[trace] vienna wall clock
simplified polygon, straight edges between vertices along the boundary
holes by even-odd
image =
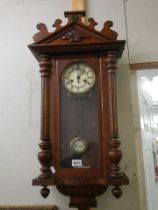
[[[113,23],[110,21],[105,22],[103,29],[100,31],[95,30],[96,21],[92,18],[90,18],[87,25],[82,22],[82,18],[86,15],[84,11],[72,12],[65,12],[65,15],[68,19],[67,25],[61,26],[61,20],[57,19],[53,25],[56,29],[52,32],[48,32],[46,25],[42,23],[37,25],[38,33],[33,36],[34,43],[28,46],[39,62],[41,77],[41,140],[39,144],[40,150],[38,157],[41,164],[40,175],[33,180],[33,185],[39,185],[43,186],[41,193],[45,198],[49,193],[48,185],[55,185],[60,192],[65,195],[70,196],[69,207],[76,207],[81,210],[86,210],[90,207],[97,207],[96,196],[100,195],[105,192],[109,185],[114,186],[112,193],[118,199],[122,193],[120,186],[128,183],[128,178],[120,170],[119,163],[122,157],[121,151],[119,150],[120,142],[118,138],[116,98],[116,68],[117,60],[121,57],[125,44],[125,40],[117,40],[117,33],[111,29]],[[54,170],[50,170],[53,166]]]

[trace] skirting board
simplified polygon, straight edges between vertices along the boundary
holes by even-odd
[[[1,206],[0,204],[0,210],[57,210],[59,209],[55,206],[52,206],[48,205],[50,206],[46,205],[43,206],[39,205],[41,206],[37,205],[25,205],[21,206],[17,205],[16,207],[16,205],[10,206],[5,205]]]

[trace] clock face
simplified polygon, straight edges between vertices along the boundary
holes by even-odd
[[[88,92],[93,86],[95,82],[95,74],[91,67],[87,64],[82,62],[77,62],[69,65],[64,71],[62,75],[62,79],[65,87],[66,87],[66,89],[72,93],[77,94],[82,94]]]
[[[84,138],[78,137],[76,137],[70,141],[70,145],[71,151],[72,149],[75,154],[80,154],[80,155],[85,153],[87,151],[88,147],[88,143]]]

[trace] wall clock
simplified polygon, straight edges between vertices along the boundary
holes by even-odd
[[[41,77],[41,140],[39,145],[41,150],[37,156],[41,164],[40,175],[33,180],[33,185],[42,185],[41,195],[46,198],[49,193],[48,185],[55,185],[60,192],[65,195],[70,196],[69,207],[76,207],[80,210],[86,210],[90,207],[97,207],[96,196],[100,195],[105,192],[109,185],[114,186],[112,193],[118,199],[122,193],[120,186],[128,183],[128,179],[125,174],[120,172],[119,162],[123,156],[119,149],[120,143],[118,137],[116,101],[116,66],[117,60],[121,57],[125,44],[125,40],[117,40],[117,33],[112,30],[112,21],[106,21],[103,28],[100,32],[95,29],[96,22],[93,18],[89,18],[87,26],[82,21],[82,17],[86,16],[84,11],[64,12],[68,20],[67,25],[61,26],[61,20],[57,19],[53,25],[56,29],[52,32],[48,32],[46,25],[42,23],[37,25],[38,33],[33,36],[34,43],[28,46],[39,62]]]

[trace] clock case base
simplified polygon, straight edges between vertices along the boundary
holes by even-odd
[[[40,186],[55,185],[59,192],[66,196],[70,197],[69,207],[76,207],[79,209],[87,210],[91,207],[97,207],[97,204],[96,197],[104,193],[107,189],[109,185],[113,185],[114,187],[112,190],[112,194],[117,198],[118,198],[122,195],[122,191],[119,187],[119,186],[124,185],[128,185],[129,181],[126,175],[125,174],[121,174],[121,176],[117,178],[116,177],[100,178],[95,179],[95,178],[91,179],[87,178],[67,178],[61,179],[63,178],[57,179],[53,179],[47,180],[49,179],[43,179],[43,180],[38,178],[34,179],[32,183],[35,186]]]

